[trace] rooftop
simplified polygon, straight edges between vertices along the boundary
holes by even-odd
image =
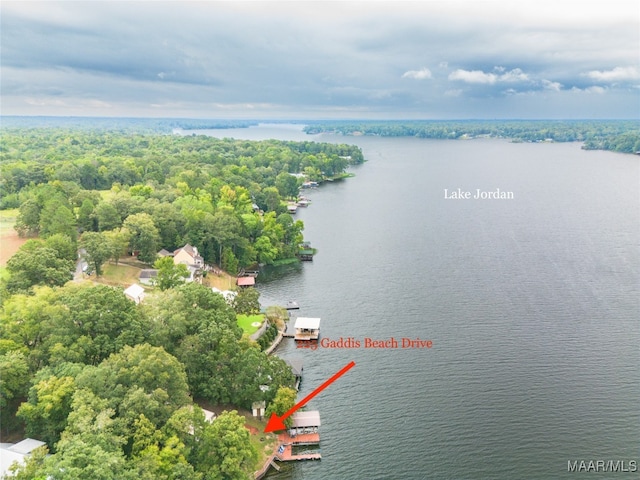
[[[255,285],[255,278],[253,277],[249,276],[247,277],[239,277],[237,280],[237,285],[240,286],[251,286]]]
[[[322,319],[318,318],[298,317],[296,320],[294,328],[298,329],[319,330],[320,320]]]
[[[299,411],[292,414],[293,427],[297,428],[312,427],[319,427],[321,424],[319,411]]]

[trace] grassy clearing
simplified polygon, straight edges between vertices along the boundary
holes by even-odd
[[[236,278],[224,272],[220,274],[216,274],[209,271],[207,275],[203,280],[203,284],[212,287],[218,288],[220,290],[236,290]]]
[[[251,315],[237,314],[236,316],[238,325],[242,328],[243,332],[250,335],[256,332],[261,326],[253,326],[252,323],[258,323],[262,324],[264,320],[264,315],[262,314]]]
[[[266,421],[261,421],[248,414],[245,414],[245,426],[250,430],[250,441],[258,453],[258,459],[254,466],[253,470],[256,471],[261,468],[277,447],[278,443],[277,436],[270,433],[266,435],[263,431],[266,425]]]
[[[15,233],[13,227],[16,221],[17,216],[19,212],[19,209],[14,209],[0,210],[0,235],[10,234]]]
[[[103,274],[95,279],[97,282],[109,285],[126,287],[139,281],[140,269],[129,265],[125,265],[121,264],[117,265],[109,263],[103,266]]]

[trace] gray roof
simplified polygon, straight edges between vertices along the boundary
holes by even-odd
[[[158,269],[142,269],[140,272],[139,278],[152,278],[157,277],[158,273]]]
[[[321,425],[320,420],[320,416],[319,411],[299,411],[292,414],[293,427],[299,428],[310,427],[318,427]]]
[[[284,361],[291,367],[292,374],[293,372],[294,376],[300,376],[302,375],[303,367],[303,363],[302,359],[298,358],[294,358],[296,359],[288,359]]]

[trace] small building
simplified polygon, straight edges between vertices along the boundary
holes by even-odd
[[[255,284],[255,277],[251,276],[247,276],[243,277],[239,277],[236,282],[237,286],[243,288],[249,287],[253,287]]]
[[[302,434],[317,433],[319,428],[321,425],[319,411],[297,411],[292,416],[292,426],[289,431],[290,435],[293,436]]]
[[[296,204],[289,204],[288,203],[287,208],[288,213],[293,214],[295,214],[297,211],[298,205]]]
[[[159,258],[163,258],[169,256],[169,257],[173,257],[174,255],[173,253],[168,251],[165,249],[161,249],[157,254],[157,255]]]
[[[265,416],[266,402],[264,401],[258,401],[252,403],[252,410],[253,416],[261,419]]]
[[[318,318],[298,317],[295,322],[294,328],[295,332],[294,339],[298,341],[306,341],[315,340],[319,339],[320,321],[322,319]]]
[[[158,274],[158,270],[156,269],[142,269],[140,272],[139,279],[140,283],[144,284],[145,285],[153,285]]]
[[[23,465],[26,459],[35,449],[46,445],[45,442],[33,439],[27,438],[15,444],[7,443],[0,443],[0,478],[3,478],[10,473],[9,468],[15,463]]]
[[[125,296],[133,301],[138,305],[144,298],[145,292],[144,288],[137,284],[133,284],[126,289],[124,291]]]

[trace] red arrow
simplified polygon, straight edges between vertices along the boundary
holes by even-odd
[[[350,369],[355,366],[355,362],[353,360],[303,399],[295,405],[280,417],[273,413],[270,418],[264,430],[265,433],[274,431],[285,430],[284,420],[293,414],[297,410],[302,407],[327,387]]]

